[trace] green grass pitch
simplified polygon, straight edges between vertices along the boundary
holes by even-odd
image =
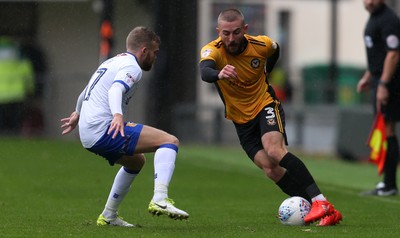
[[[153,192],[153,154],[147,154],[147,162],[142,172],[135,180],[131,190],[121,205],[120,213],[127,221],[142,225],[140,229],[132,229],[117,227],[97,227],[95,221],[102,210],[118,166],[110,167],[104,159],[96,156],[82,148],[79,142],[73,141],[41,140],[30,140],[3,138],[0,143],[0,237],[191,237],[217,238],[228,237],[359,237],[400,237],[400,196],[388,197],[360,197],[358,192],[373,187],[379,180],[375,166],[365,163],[351,163],[342,161],[329,156],[319,156],[301,155],[323,192],[343,214],[344,220],[340,225],[329,227],[304,226],[300,227],[289,227],[281,225],[276,216],[279,205],[286,197],[271,181],[265,178],[262,172],[253,165],[240,148],[181,145],[169,193],[179,207],[190,213],[189,221],[177,221],[164,217],[154,217],[146,211]]]

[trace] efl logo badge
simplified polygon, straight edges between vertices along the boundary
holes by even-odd
[[[202,58],[206,58],[207,57],[211,54],[212,50],[210,49],[205,49],[201,54]]]

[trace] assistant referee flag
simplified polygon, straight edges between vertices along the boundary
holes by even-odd
[[[374,123],[371,129],[371,130],[367,143],[371,150],[369,161],[376,164],[378,169],[378,175],[381,175],[383,171],[386,157],[387,149],[387,139],[385,129],[385,124],[384,117],[382,113],[378,112],[375,117]]]

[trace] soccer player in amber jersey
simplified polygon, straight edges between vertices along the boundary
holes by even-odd
[[[251,36],[246,34],[248,26],[244,20],[243,14],[238,9],[228,9],[221,12],[218,18],[217,30],[219,37],[206,45],[201,50],[200,70],[202,80],[209,83],[214,83],[225,106],[225,114],[226,118],[233,121],[242,147],[252,161],[257,166],[289,196],[301,196],[312,202],[311,212],[305,217],[306,224],[319,221],[318,226],[328,226],[338,224],[342,219],[342,215],[325,197],[321,192],[315,181],[303,162],[293,154],[288,151],[286,146],[287,142],[285,130],[285,120],[284,113],[281,103],[275,95],[273,88],[268,84],[268,75],[272,70],[279,57],[279,45],[267,36]]]

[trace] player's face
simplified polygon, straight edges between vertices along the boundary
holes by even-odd
[[[364,1],[364,5],[367,11],[371,13],[373,13],[381,7],[381,6],[384,2],[384,0],[362,0]]]
[[[226,50],[229,54],[236,55],[240,53],[242,49],[241,50],[241,45],[243,41],[244,35],[246,33],[247,27],[247,23],[245,26],[240,18],[236,20],[231,22],[224,21],[220,21],[218,26],[217,31],[222,40],[222,42]]]
[[[143,56],[142,66],[141,64],[141,66],[142,70],[147,71],[151,70],[152,66],[155,61],[157,57],[157,53],[159,52],[159,46],[157,43],[153,42],[152,42],[151,46],[147,48]]]

